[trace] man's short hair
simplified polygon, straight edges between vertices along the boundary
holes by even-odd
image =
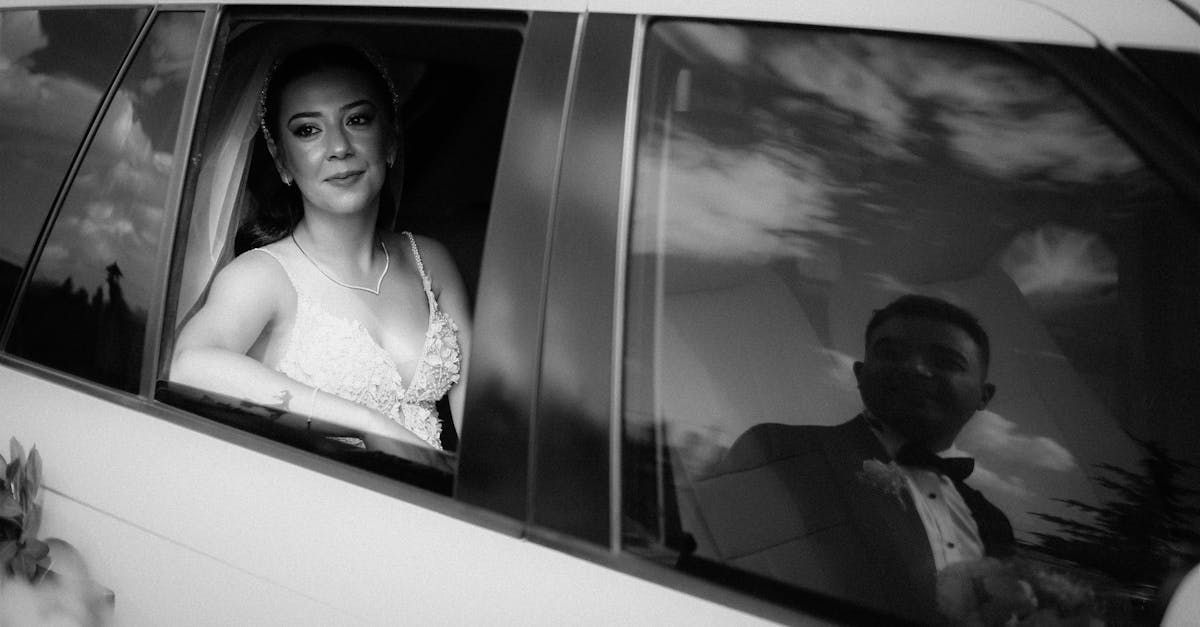
[[[906,294],[893,301],[881,309],[875,310],[867,325],[864,337],[868,344],[871,333],[880,325],[893,318],[915,318],[938,321],[954,325],[961,329],[972,339],[979,350],[985,373],[990,363],[990,345],[988,336],[977,318],[966,310],[946,301],[932,297],[914,294]]]

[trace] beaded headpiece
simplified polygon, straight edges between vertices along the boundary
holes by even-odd
[[[385,63],[380,55],[373,51],[358,45],[344,44],[345,48],[356,51],[364,57],[377,72],[386,85],[391,101],[393,130],[398,134],[400,122],[401,99]],[[266,74],[258,98],[258,116],[260,129],[270,152],[273,157],[277,155],[277,147],[268,125],[266,106],[267,96],[274,74],[286,57],[279,57],[272,65]],[[289,56],[300,51],[293,51]]]

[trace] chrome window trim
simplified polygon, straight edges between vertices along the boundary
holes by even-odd
[[[226,13],[224,5],[217,5],[204,55],[202,70],[192,69],[200,72],[200,85],[196,93],[197,100],[195,109],[187,120],[190,126],[190,133],[185,172],[182,180],[171,234],[170,253],[166,260],[168,267],[160,320],[155,323],[159,326],[158,345],[150,376],[155,379],[147,393],[153,397],[157,379],[162,379],[169,370],[179,318],[178,305],[180,288],[183,278],[186,252],[200,170],[199,164],[192,156],[203,149],[201,139],[207,131],[207,121],[210,113],[208,104],[216,85],[216,74],[220,64],[217,51],[228,45],[228,30],[222,27]],[[169,312],[170,320],[165,319]]]
[[[528,525],[533,523],[533,504],[535,497],[535,482],[537,463],[535,440],[537,431],[538,401],[541,390],[540,372],[544,351],[544,340],[551,260],[553,228],[558,204],[563,161],[573,106],[572,105],[577,86],[580,56],[587,25],[588,13],[581,13],[577,19],[572,49],[572,57],[567,77],[562,114],[559,126],[549,204],[549,209],[545,226],[545,245],[542,251],[542,259],[539,301],[536,314],[538,331],[536,340],[532,345],[536,356],[534,360],[534,376],[529,400],[530,418],[527,458],[527,478],[525,492],[526,515],[525,520]]]
[[[611,364],[610,447],[610,551],[620,553],[623,506],[622,470],[623,466],[624,358],[629,243],[632,215],[638,118],[638,104],[640,96],[641,73],[648,16],[638,15],[634,24],[633,47],[630,56],[628,89],[626,103],[616,229],[617,234],[614,276],[614,290]]]
[[[620,173],[634,17],[629,15],[591,14],[579,54],[578,84],[572,98],[553,230],[538,404],[538,421],[533,443],[537,458],[533,489],[531,525],[570,534],[594,544],[609,545],[610,458],[612,315],[615,265],[616,211],[619,204]]]
[[[160,367],[160,355],[164,345],[165,316],[172,291],[171,281],[178,278],[172,263],[179,240],[176,236],[182,210],[183,194],[192,173],[190,164],[201,97],[208,82],[208,70],[215,41],[217,23],[221,16],[220,9],[211,7],[201,10],[204,14],[197,38],[197,45],[189,72],[189,81],[181,108],[179,125],[173,154],[180,167],[174,168],[167,186],[163,223],[159,233],[160,248],[155,276],[150,285],[151,296],[146,321],[139,392],[142,397],[153,397]],[[194,12],[186,8],[173,8],[169,12]]]

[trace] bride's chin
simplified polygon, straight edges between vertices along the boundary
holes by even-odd
[[[346,216],[369,212],[378,208],[380,196],[377,192],[373,195],[355,193],[351,194],[342,194],[338,197],[321,199],[315,202],[305,199],[305,212],[313,211],[331,215]]]

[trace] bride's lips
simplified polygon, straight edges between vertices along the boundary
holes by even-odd
[[[342,172],[329,177],[324,181],[330,184],[337,186],[350,186],[357,182],[365,170],[351,170]]]

